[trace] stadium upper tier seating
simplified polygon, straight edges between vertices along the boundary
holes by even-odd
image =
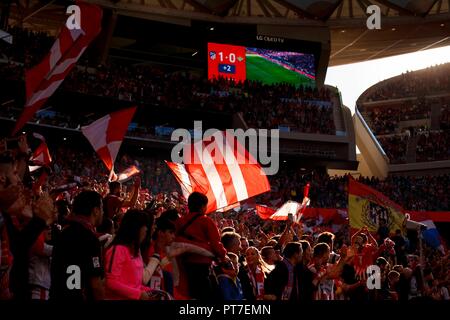
[[[88,63],[82,57],[77,65],[65,80],[60,89],[90,95],[106,97],[143,104],[181,109],[193,108],[208,111],[224,111],[232,113],[241,113],[248,127],[269,128],[288,127],[288,130],[306,133],[336,135],[336,130],[333,117],[333,105],[337,102],[336,93],[326,88],[295,87],[287,84],[267,85],[256,82],[235,83],[224,79],[209,81],[203,77],[187,72],[169,72],[161,67],[120,65],[116,62],[105,66],[87,67]],[[4,80],[22,80],[24,68],[34,64],[47,53],[53,40],[50,36],[15,28],[8,31],[17,36],[14,49],[6,44],[0,45],[0,59],[3,57],[5,63],[0,64],[0,74]],[[49,121],[55,124],[62,119],[46,116],[45,119],[37,115],[41,121]],[[83,123],[73,123],[74,128]],[[40,42],[41,46],[33,45]],[[68,119],[64,123],[72,122]]]
[[[368,89],[358,100],[357,106],[370,128],[381,144],[392,164],[444,160],[450,160],[450,145],[449,141],[450,131],[450,63],[404,74],[381,82]]]

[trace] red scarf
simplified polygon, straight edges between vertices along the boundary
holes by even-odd
[[[255,275],[248,267],[248,275],[250,280],[252,284],[254,294],[257,300],[262,300],[264,297],[264,281],[265,277],[264,273],[259,265],[256,268]]]
[[[292,264],[286,259],[283,259],[282,262],[284,263],[288,270],[288,282],[286,286],[283,291],[282,295],[281,300],[290,300],[292,292],[293,291],[295,285],[295,289],[298,297],[298,287],[296,283],[294,283],[294,268]]]

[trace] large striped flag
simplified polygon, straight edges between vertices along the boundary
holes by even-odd
[[[79,1],[76,2],[80,9],[80,20],[81,24],[79,29],[69,30],[65,24],[47,56],[37,65],[25,73],[26,93],[26,101],[24,110],[20,117],[17,121],[12,134],[14,135],[32,118],[36,111],[40,109],[51,95],[53,94],[73,68],[86,49],[99,33],[101,29],[102,9],[97,6]]]
[[[404,232],[406,225],[406,217],[403,208],[378,191],[371,188],[349,177],[349,186],[348,190],[349,204],[348,212],[350,227],[354,229],[359,229],[366,226],[370,232],[377,232],[381,221],[384,219],[391,233],[394,233],[398,229]]]
[[[207,214],[222,209],[249,198],[271,190],[267,177],[262,168],[251,155],[237,140],[235,136],[227,132],[218,131],[210,137],[186,146],[185,150],[191,150],[191,155],[183,154],[184,164],[176,163],[165,161],[174,174],[181,187],[184,196],[186,200],[190,193],[197,191],[205,194],[208,198]]]
[[[110,172],[112,177],[114,174],[113,169],[115,160],[126,132],[137,108],[135,107],[130,108],[114,112],[103,117],[95,121],[89,125],[81,128],[82,132],[89,141]]]

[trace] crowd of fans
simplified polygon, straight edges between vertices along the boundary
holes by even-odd
[[[408,121],[422,119],[429,119],[431,115],[431,105],[437,102],[438,99],[421,99],[417,100],[411,100],[395,105],[389,105],[389,107],[380,106],[372,107],[366,107],[362,109],[368,117],[367,122],[369,123],[372,130],[375,135],[381,135],[397,133],[400,131],[399,124],[400,121]]]
[[[352,232],[346,223],[335,231],[314,218],[298,223],[261,220],[253,208],[205,215],[208,200],[204,194],[194,192],[185,200],[176,181],[161,158],[121,154],[115,166],[117,173],[135,164],[142,172],[126,183],[107,182],[108,173],[94,151],[78,150],[74,142],[55,146],[49,142],[53,161],[51,167],[28,173],[29,147],[26,136],[20,136],[15,147],[8,147],[7,140],[1,140],[0,152],[0,299],[75,301],[98,300],[169,300],[173,299],[271,301],[349,300],[354,301],[385,300],[402,301],[416,299],[449,300],[450,264],[449,254],[426,246],[421,254],[417,231],[407,238],[400,230],[390,235],[382,225],[375,236],[365,228]],[[329,91],[283,85],[267,86],[254,82],[237,84],[224,80],[208,81],[181,73],[168,74],[119,67],[111,69],[96,69],[78,68],[64,84],[65,89],[74,91],[178,108],[195,107],[242,112],[252,126],[270,127],[288,124],[310,132],[333,134],[332,110]],[[257,197],[257,201],[267,205],[291,199],[302,201],[304,185],[311,182],[311,207],[347,208],[347,177],[329,177],[325,172],[285,169],[271,179],[272,192]],[[450,175],[415,177],[390,177],[385,180],[359,178],[359,180],[379,190],[406,208],[414,210],[450,210],[449,187]],[[370,289],[367,285],[366,267],[376,264],[381,270],[381,289]],[[17,65],[7,64],[2,73],[16,71]],[[47,115],[38,120],[54,120],[55,116]],[[248,118],[259,113],[266,118]],[[1,51],[8,56],[16,58],[13,53]],[[66,119],[62,118],[70,128],[74,125]],[[27,34],[24,39],[33,38],[33,34]]]
[[[260,196],[257,200],[267,204],[274,202],[283,203],[288,200],[302,201],[304,188],[308,181],[311,185],[310,193],[311,206],[321,208],[347,208],[348,199],[347,190],[347,177],[330,176],[325,172],[314,170],[298,170],[283,166],[277,174],[269,177],[271,192]],[[450,189],[450,174],[434,176],[390,176],[383,180],[375,178],[368,179],[360,177],[358,180],[380,191],[406,209],[416,211],[450,211],[450,197],[446,191]],[[54,176],[49,182],[52,188],[66,184],[73,176],[90,177],[97,182],[105,182],[108,173],[94,152],[87,152],[80,149],[73,151],[61,146],[50,147],[54,163]],[[151,156],[123,154],[118,159],[115,171],[120,172],[133,165],[137,165],[143,172],[143,184],[150,194],[168,197],[174,192],[181,194],[178,184],[161,157]],[[106,185],[102,186],[102,193],[107,189]]]
[[[418,71],[408,72],[383,82],[378,85],[363,96],[364,101],[375,101],[397,99],[408,97],[419,97],[428,95],[430,93],[448,92],[450,88],[450,63],[439,65],[421,70]]]
[[[446,160],[450,159],[450,147],[448,143],[448,129],[450,125],[449,111],[450,99],[448,96],[435,98],[425,97],[385,106],[362,106],[360,107],[367,122],[388,156],[391,163],[404,163],[408,162],[405,156],[411,136],[417,135],[417,145],[412,145],[411,148],[416,148],[416,162]],[[432,121],[432,106],[439,106],[440,110],[435,107],[434,112],[440,111],[438,127],[429,128]],[[405,127],[399,122],[412,120],[423,120],[429,122],[425,124],[411,125]],[[428,92],[429,96],[437,92]]]
[[[67,77],[62,86],[64,90],[134,102],[155,107],[159,106],[177,109],[193,108],[202,110],[234,113],[241,112],[250,127],[256,126],[260,128],[276,128],[287,125],[292,131],[335,135],[335,129],[331,96],[337,94],[326,88],[319,89],[306,86],[298,87],[286,84],[265,85],[259,82],[249,81],[238,83],[223,79],[209,80],[190,72],[169,72],[162,67],[148,66],[130,66],[114,63],[104,66],[88,67],[86,61],[80,61],[78,66]],[[15,29],[10,31],[18,37],[13,47],[2,44],[0,53],[8,62],[0,65],[0,74],[7,80],[23,80],[24,61],[27,67],[33,64],[25,56],[33,56],[37,62],[47,53],[54,39],[41,33],[35,33],[25,30]],[[41,46],[28,44],[43,42]]]
[[[275,202],[282,203],[288,200],[302,201],[304,188],[308,181],[311,185],[310,193],[311,206],[319,208],[347,208],[348,199],[347,190],[347,177],[330,176],[324,172],[313,170],[300,170],[288,168],[283,166],[277,175],[269,176],[271,192],[258,197],[257,202],[268,204]],[[450,197],[446,191],[450,188],[450,174],[435,176],[390,176],[383,180],[375,178],[358,178],[358,180],[378,190],[408,210],[421,211],[450,211]],[[81,150],[71,151],[64,147],[57,147],[54,153],[52,148],[55,176],[50,180],[51,188],[66,184],[73,176],[89,177],[98,182],[105,182],[108,173],[101,162],[94,153],[86,152]],[[116,165],[116,171],[120,172],[137,163],[143,174],[143,184],[150,194],[168,198],[174,192],[181,194],[178,184],[161,158],[154,156],[133,155],[123,154],[119,159]],[[107,188],[103,183],[102,195]]]
[[[42,57],[45,57],[54,41],[54,37],[51,36],[44,32],[33,31],[17,27],[13,27],[9,26],[5,31],[6,31],[13,36],[14,45],[11,45],[3,41],[0,42],[0,60],[2,59],[24,63],[26,67],[30,67],[38,63]]]
[[[446,211],[450,210],[450,197],[447,191],[450,186],[450,175],[446,174],[434,176],[389,176],[385,179],[359,177],[359,181],[381,192],[407,210],[420,211]],[[307,182],[311,182],[310,196],[311,202],[311,206],[322,208],[347,208],[348,201],[347,188],[347,177],[335,177],[315,171],[311,172],[296,170],[281,171],[279,174],[270,178],[272,190],[270,194],[263,196],[263,202],[268,203],[274,200],[278,200],[282,202],[289,200],[302,201],[303,193],[303,189]]]
[[[176,183],[160,160],[122,155],[117,164],[118,171],[132,164],[141,166],[143,173],[125,186],[117,182],[106,183],[107,173],[93,152],[90,156],[61,147],[54,152],[53,171],[43,188],[26,191],[29,185],[24,154],[28,147],[25,139],[20,137],[17,149],[8,154],[2,154],[0,201],[1,215],[1,299],[81,300],[102,299],[122,300],[127,299],[155,300],[178,299],[216,300],[281,300],[300,301],[323,300],[405,300],[421,298],[449,300],[449,256],[428,247],[420,259],[417,234],[407,237],[399,232],[392,236],[381,227],[375,236],[364,228],[351,234],[347,224],[334,232],[314,219],[299,223],[261,220],[252,209],[204,215],[207,199],[200,193],[191,194],[187,202],[180,196]],[[297,199],[302,197],[301,189],[307,181],[311,182],[311,205],[339,205],[346,206],[345,178],[330,178],[324,173],[296,173],[287,169],[271,180],[273,189],[267,198],[261,197],[258,201],[267,201],[271,198]],[[365,183],[377,187],[394,199],[402,197],[412,205],[416,201],[432,201],[449,206],[447,195],[449,176],[439,177],[391,177],[384,181],[373,179],[359,179]],[[365,267],[377,264],[382,270],[381,289],[368,290]],[[72,271],[66,268],[77,265],[83,275],[79,288],[69,288],[67,284]]]
[[[99,67],[93,71],[87,68],[78,68],[73,70],[63,84],[63,89],[84,94],[115,98],[120,100],[133,101],[158,107],[166,107],[178,109],[196,109],[234,113],[241,112],[248,126],[260,128],[277,128],[281,126],[288,127],[293,131],[322,134],[335,134],[335,128],[333,116],[333,108],[330,98],[331,92],[327,89],[319,90],[307,87],[296,87],[282,84],[269,86],[260,83],[247,81],[242,84],[234,83],[228,80],[220,79],[209,81],[192,75],[188,73],[177,73],[169,74],[158,71],[154,68],[129,68],[117,66],[109,69]],[[20,75],[20,66],[11,64],[4,64],[0,74],[4,74],[7,80],[17,79]],[[58,122],[57,118],[51,121]]]
[[[450,102],[447,103],[442,105],[441,108],[441,109],[440,128],[443,130],[450,130]]]
[[[188,73],[165,74],[149,69],[137,70],[133,68],[124,68],[119,67],[93,73],[79,69],[71,74],[64,86],[67,90],[72,90],[88,94],[109,96],[124,100],[130,100],[157,106],[161,105],[176,108],[194,108],[206,110],[222,111],[231,113],[242,112],[249,127],[266,128],[277,128],[281,126],[289,126],[292,130],[310,133],[335,134],[332,107],[330,100],[331,92],[326,89],[319,90],[307,87],[297,87],[281,84],[268,86],[261,83],[248,81],[241,83],[235,83],[227,79],[208,80],[194,76]],[[121,76],[122,71],[128,76]]]
[[[418,138],[416,154],[418,162],[423,161],[432,161],[445,160],[450,159],[450,130],[440,130],[438,131],[427,131],[419,134]]]
[[[406,154],[409,137],[408,135],[393,135],[391,136],[379,137],[378,140],[382,146],[384,151],[385,151],[387,156],[390,160],[390,163],[394,164],[399,163],[406,163],[407,159],[406,158]]]

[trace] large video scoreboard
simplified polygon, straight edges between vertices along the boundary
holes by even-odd
[[[316,74],[316,63],[314,54],[297,51],[287,51],[275,49],[260,48],[230,44],[208,42],[207,46],[208,72],[208,78],[212,80],[220,77],[230,79],[239,82],[247,80],[259,81],[266,84],[285,83],[293,85],[303,85],[314,86]]]

